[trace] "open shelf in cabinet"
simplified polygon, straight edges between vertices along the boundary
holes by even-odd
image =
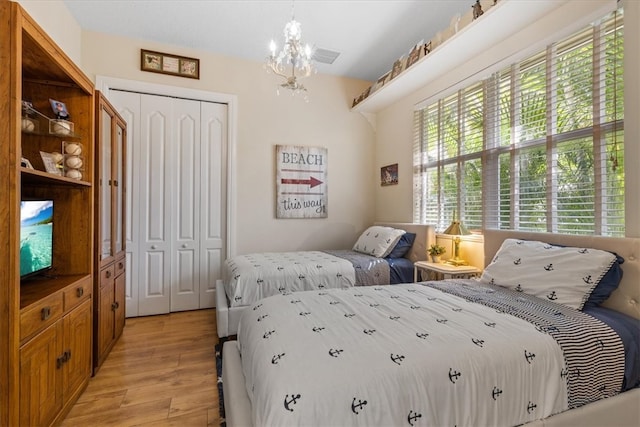
[[[93,184],[89,182],[56,175],[43,171],[22,167],[20,168],[23,186],[26,184],[31,185],[59,185],[72,186],[89,187]]]

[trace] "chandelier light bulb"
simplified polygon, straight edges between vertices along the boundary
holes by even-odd
[[[269,47],[271,54],[272,57],[274,57],[276,52],[277,47],[275,41],[271,39]]]

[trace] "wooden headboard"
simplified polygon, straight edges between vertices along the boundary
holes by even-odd
[[[614,252],[623,257],[625,261],[621,266],[623,273],[623,277],[619,286],[603,304],[604,306],[640,319],[640,238],[615,238],[596,236],[581,236],[545,233],[534,233],[510,231],[484,230],[484,252],[485,266],[489,264],[505,239],[511,238],[542,241],[547,243],[578,247],[599,249]]]
[[[375,225],[391,227],[401,229],[416,234],[416,238],[412,247],[408,254],[404,257],[409,259],[413,262],[419,261],[427,259],[427,249],[431,244],[436,242],[435,231],[433,227],[429,225],[408,223],[387,223],[377,222]]]

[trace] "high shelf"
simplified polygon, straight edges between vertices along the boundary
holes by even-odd
[[[94,336],[94,373],[98,370],[122,332],[125,322],[126,255],[125,251],[126,233],[125,218],[126,182],[125,175],[126,153],[126,123],[100,91],[96,91],[95,100],[96,116],[95,120],[96,134],[95,180],[96,184],[95,199],[95,222],[96,226],[94,256],[95,260],[94,269],[99,273],[95,275],[94,300],[95,323]]]
[[[91,373],[93,318],[93,183],[94,85],[17,3],[0,0],[0,62],[3,66],[0,82],[0,136],[0,224],[0,338],[0,425],[53,425],[61,420],[86,386]],[[20,278],[21,226],[20,203],[30,199],[53,200],[52,262],[47,274],[24,280]],[[53,119],[50,98],[64,102],[73,124],[71,131],[55,133],[46,117],[39,116],[36,127],[22,128],[22,100],[30,101],[35,109]],[[41,153],[64,152],[63,143],[81,144],[83,165],[68,177],[46,171]],[[28,159],[33,169],[22,165],[21,158]]]

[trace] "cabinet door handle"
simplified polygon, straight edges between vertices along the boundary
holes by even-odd
[[[111,304],[111,307],[114,312],[118,307],[117,303],[115,302]]]
[[[78,298],[82,297],[84,293],[84,289],[82,287],[78,287],[76,291],[77,296]]]
[[[125,268],[124,267],[124,266],[123,262],[119,262],[118,264],[118,268],[121,269]]]
[[[62,355],[56,359],[56,369],[61,369],[62,366],[65,362],[65,356],[64,354]]]
[[[71,351],[70,349],[68,350],[64,353],[65,361],[66,362],[71,359]]]
[[[118,185],[118,181],[116,180],[114,180],[114,186],[117,187]]]
[[[119,302],[117,301],[113,304],[115,304],[115,308],[118,309],[119,307]]]
[[[157,246],[156,245],[152,245],[151,248],[153,250],[157,249]]]
[[[105,277],[108,278],[110,278],[112,274],[110,270],[107,270],[105,273]]]
[[[44,321],[48,319],[50,317],[51,313],[51,309],[48,305],[47,307],[43,307],[41,310],[41,320]]]

